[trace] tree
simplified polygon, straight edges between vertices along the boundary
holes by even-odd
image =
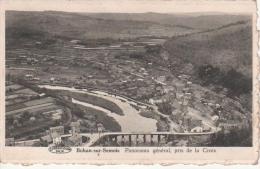
[[[252,81],[251,79],[246,77],[242,74],[233,69],[227,72],[227,73],[224,77],[222,82],[224,87],[228,88],[229,89],[229,93],[230,95],[234,95],[239,96],[241,94],[247,93],[251,91],[252,89]]]
[[[218,132],[216,138],[212,140],[212,142],[211,146],[247,146],[252,146],[252,133],[251,129],[245,128],[241,128],[243,129],[232,129],[228,132],[230,133],[224,133],[224,131]]]
[[[172,113],[173,109],[173,108],[169,102],[163,102],[159,104],[158,105],[158,109],[160,112],[164,114],[169,115]]]
[[[14,117],[12,116],[10,117],[7,119],[6,118],[7,124],[9,124],[13,125],[14,121]]]
[[[150,54],[159,54],[161,52],[162,48],[162,46],[160,45],[146,45],[145,48],[147,53]]]
[[[21,119],[22,121],[26,121],[30,119],[30,117],[31,117],[29,112],[26,111],[22,114]]]

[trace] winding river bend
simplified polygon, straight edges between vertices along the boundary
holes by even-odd
[[[140,112],[136,110],[133,106],[130,105],[130,103],[133,104],[133,101],[128,101],[130,100],[124,98],[112,95],[102,91],[102,92],[97,91],[93,92],[90,92],[85,89],[78,89],[67,87],[58,86],[44,85],[39,85],[39,87],[54,90],[64,90],[79,93],[83,93],[91,95],[105,99],[113,102],[119,106],[123,111],[124,115],[119,115],[101,107],[85,102],[80,101],[74,98],[72,98],[72,102],[76,104],[79,104],[88,107],[103,111],[108,116],[112,117],[118,122],[121,127],[122,132],[133,132],[131,133],[140,132],[156,132],[157,130],[156,123],[157,121],[153,119],[144,117],[140,115]]]

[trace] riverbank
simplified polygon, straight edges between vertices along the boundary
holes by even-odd
[[[73,97],[78,95],[73,95],[76,93],[78,93],[95,96],[101,98],[105,99],[108,101],[112,102],[118,106],[122,111],[123,109],[123,115],[119,115],[115,113],[104,112],[109,116],[112,117],[120,124],[122,132],[153,132],[157,131],[157,127],[156,125],[157,121],[154,119],[148,118],[141,116],[139,111],[137,111],[133,106],[132,108],[131,104],[126,101],[123,101],[115,96],[107,95],[100,95],[102,94],[88,92],[87,90],[82,90],[73,88],[57,86],[43,85],[42,85],[38,87],[40,87],[53,90],[66,91],[70,91],[71,93],[75,93],[70,95],[74,99],[78,99]],[[85,105],[85,107],[89,107],[88,102],[84,101],[85,102],[81,102],[80,101],[81,105]],[[92,102],[93,104],[94,105],[99,107],[101,107],[96,104]],[[79,99],[78,102],[79,104]]]
[[[92,105],[95,105],[104,109],[111,111],[111,112],[122,116],[123,114],[124,116],[123,111],[119,106],[112,102],[108,100],[104,99],[103,98],[92,95],[85,92],[86,93],[79,93],[68,91],[62,90],[64,91],[60,91],[60,94],[68,96],[72,98],[76,98],[77,100],[82,101],[88,103]]]

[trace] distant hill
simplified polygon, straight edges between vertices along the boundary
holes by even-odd
[[[249,20],[251,16],[243,15],[234,15],[219,13],[210,13],[206,15],[202,13],[198,13],[170,14],[154,13],[151,12],[147,13],[93,13],[83,14],[89,16],[96,18],[105,19],[117,20],[132,21],[147,21],[156,23],[164,25],[168,25],[177,26],[189,29],[198,30],[204,30],[216,28],[220,26],[225,25],[243,20]]]
[[[169,52],[171,60],[180,59],[186,63],[191,63],[196,66],[206,65],[207,64],[220,68],[221,71],[227,71],[232,68],[242,74],[251,77],[252,75],[252,71],[251,67],[252,63],[252,31],[251,20],[244,21],[240,21],[225,25],[221,26],[217,28],[189,35],[171,38],[170,40],[165,43],[164,48]]]
[[[172,36],[189,33],[193,32],[195,30],[182,26],[166,25],[155,22],[147,21],[135,21],[111,19],[105,19],[88,16],[84,14],[48,11],[44,12],[29,12],[7,11],[6,14],[6,28],[7,38],[14,38],[16,39],[21,37],[24,38],[28,37],[31,38],[38,38],[46,36],[58,36],[67,38],[80,39],[93,39],[112,38],[116,39],[123,38],[133,38],[141,36]]]
[[[101,13],[97,14],[89,13],[73,13],[65,12],[43,11],[45,12],[6,11],[6,35],[9,40],[14,39],[16,40],[22,38],[33,38],[37,39],[50,36],[78,39],[100,39],[109,38],[118,39],[133,38],[141,36],[167,36],[169,37],[191,33],[214,28],[231,23],[243,20],[249,19],[249,16],[225,15],[219,15],[201,16],[188,14],[186,15],[168,14],[150,13],[129,14],[119,13]]]

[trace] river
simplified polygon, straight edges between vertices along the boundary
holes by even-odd
[[[129,100],[124,98],[112,95],[102,91],[103,92],[94,91],[96,92],[90,92],[85,89],[78,89],[67,87],[58,86],[44,85],[39,85],[39,87],[54,90],[63,90],[80,93],[84,93],[95,96],[100,97],[113,102],[119,106],[123,111],[124,115],[119,115],[101,107],[95,105],[80,101],[74,98],[72,100],[73,103],[82,105],[88,107],[94,108],[98,110],[100,110],[107,114],[109,116],[113,118],[118,122],[121,127],[122,132],[133,132],[131,133],[140,132],[155,132],[157,131],[156,122],[158,122],[154,119],[148,118],[141,116],[139,111],[138,111],[132,106],[129,104],[133,104],[133,101],[129,101]]]

